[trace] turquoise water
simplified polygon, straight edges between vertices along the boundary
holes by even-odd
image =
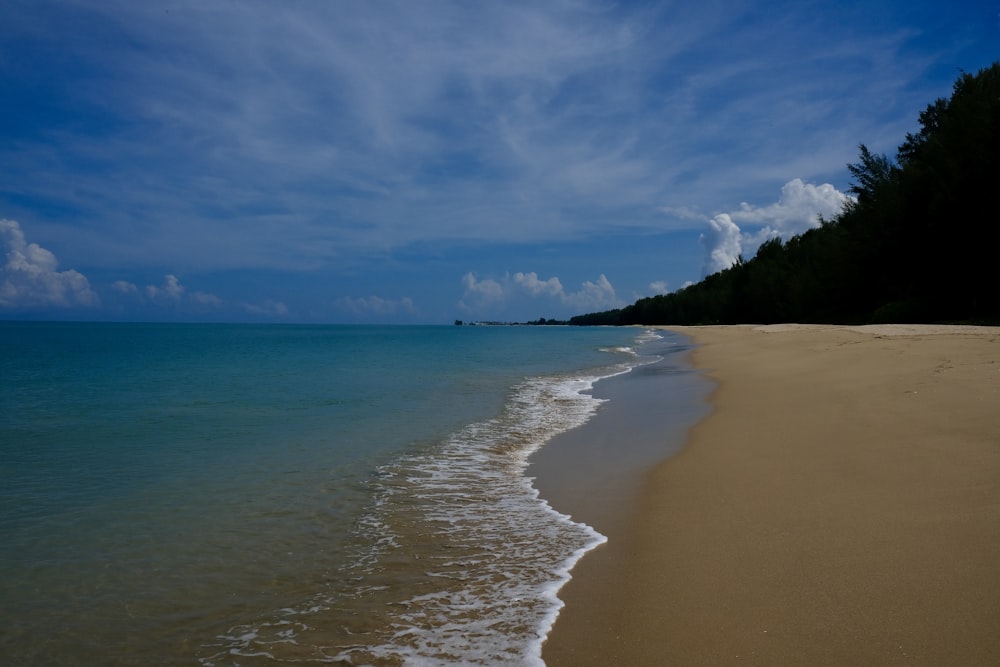
[[[0,652],[7,664],[244,665],[307,661],[340,664],[528,664],[540,662],[540,644],[560,607],[555,594],[575,560],[605,538],[548,507],[524,475],[527,457],[551,436],[584,423],[600,404],[587,393],[595,381],[651,360],[638,353],[660,337],[629,329],[542,327],[396,327],[21,323],[0,322]]]

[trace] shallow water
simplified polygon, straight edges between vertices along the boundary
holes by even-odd
[[[524,475],[529,455],[552,437],[587,421],[602,404],[590,392],[594,382],[645,363],[638,329],[542,327],[363,327],[0,323],[0,563],[5,574],[0,589],[0,654],[13,664],[168,664],[245,665],[303,661],[349,664],[528,664],[540,662],[540,645],[561,604],[555,594],[576,559],[605,538],[593,529],[551,509]]]

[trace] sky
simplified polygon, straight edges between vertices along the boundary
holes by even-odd
[[[927,105],[949,94],[961,71],[973,73],[1000,58],[1000,0],[614,2],[601,0],[479,2],[308,0],[266,1],[2,0],[0,9],[0,319],[450,324],[454,319],[523,321],[602,311],[680,288],[753,253],[763,240],[797,234],[840,211],[851,185],[847,164],[857,161],[859,143],[892,157]]]

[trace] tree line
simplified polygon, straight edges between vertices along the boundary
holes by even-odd
[[[733,266],[673,293],[641,299],[624,308],[572,317],[569,323],[578,325],[775,323],[780,322],[852,323],[915,322],[968,322],[1000,324],[1000,284],[997,266],[1000,226],[997,202],[1000,186],[1000,61],[974,75],[963,73],[955,82],[951,98],[934,101],[919,116],[919,132],[908,134],[893,158],[873,153],[862,143],[858,162],[848,165],[853,199],[833,219],[820,219],[820,226],[785,241],[776,238],[761,245],[752,260],[739,259]]]

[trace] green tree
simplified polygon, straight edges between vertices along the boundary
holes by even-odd
[[[860,143],[859,150],[860,162],[847,165],[848,170],[856,180],[848,190],[856,196],[859,204],[864,205],[875,201],[879,194],[889,186],[898,175],[899,170],[886,155],[873,154],[866,145]]]

